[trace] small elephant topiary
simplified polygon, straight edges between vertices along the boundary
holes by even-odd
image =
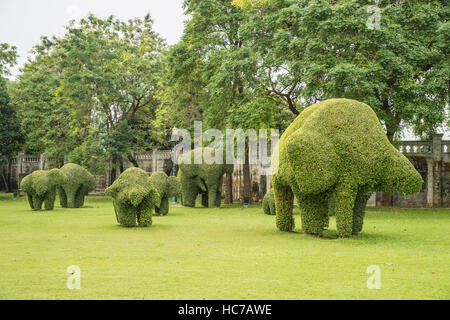
[[[22,190],[27,193],[27,198],[32,209],[37,211],[41,210],[43,202],[45,210],[53,210],[56,197],[56,189],[64,182],[66,177],[64,175],[59,169],[54,169],[47,171],[39,170],[32,173],[23,178],[20,185]]]
[[[152,223],[152,216],[154,207],[159,204],[160,195],[151,182],[149,177],[146,172],[141,169],[133,167],[125,170],[113,184],[105,190],[105,195],[112,196],[117,222],[126,227],[135,227],[136,223],[140,227],[149,227]]]
[[[270,215],[274,215],[276,214],[275,205],[274,190],[272,189],[270,189],[265,195],[263,199],[262,205],[264,213]]]
[[[84,168],[76,164],[68,163],[63,166],[60,170],[65,174],[66,178],[65,182],[57,188],[58,190],[60,201],[61,206],[67,208],[79,208],[83,206],[85,197],[90,191],[94,190],[96,186],[96,182],[94,176],[91,174]]]
[[[198,149],[193,150],[184,154],[179,157],[179,168],[178,177],[181,183],[182,203],[184,206],[195,207],[195,201],[199,193],[202,195],[202,205],[206,207],[220,207],[223,177],[224,173],[232,173],[234,168],[233,164],[209,164],[205,163],[199,164],[194,164],[194,154]],[[207,149],[210,154],[214,155],[214,149],[210,148],[205,148],[201,150],[203,153]],[[190,163],[187,163],[187,159],[191,159]]]
[[[151,182],[158,192],[160,196],[159,204],[156,205],[155,209],[156,215],[167,215],[169,211],[169,198],[173,197],[177,197],[181,192],[181,184],[176,176],[172,176],[168,177],[166,173],[162,172],[154,172],[150,177]]]
[[[273,176],[273,184],[275,192],[276,214],[276,224],[281,231],[293,231],[294,219],[292,214],[294,194],[297,198],[301,212],[302,228],[307,233],[320,235],[328,225],[329,213],[335,211],[338,236],[345,237],[358,234],[362,229],[365,207],[370,194],[375,191],[396,192],[402,195],[416,193],[421,190],[423,180],[410,161],[389,142],[375,113],[368,105],[350,99],[331,99],[313,105],[305,109],[284,132],[280,139],[278,147],[279,152],[275,151],[272,161],[272,171],[278,170]]]

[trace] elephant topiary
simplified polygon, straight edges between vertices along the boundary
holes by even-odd
[[[370,194],[375,191],[396,192],[404,195],[419,192],[423,182],[422,178],[407,158],[389,142],[375,113],[368,105],[350,99],[331,99],[313,105],[305,109],[286,130],[281,137],[272,161],[272,170],[278,170],[273,177],[276,205],[276,224],[281,231],[291,231],[294,227],[294,219],[292,214],[294,194],[297,198],[301,212],[302,228],[307,233],[320,235],[328,225],[329,212],[335,211],[338,236],[345,237],[359,233],[362,229],[365,206]]]
[[[117,222],[126,227],[135,227],[137,222],[138,227],[146,227],[152,225],[152,216],[155,205],[159,205],[160,196],[151,182],[149,177],[146,172],[138,168],[135,167],[125,170],[113,184],[105,190],[105,195],[112,196]]]
[[[177,177],[173,176],[168,177],[166,173],[162,172],[154,172],[150,177],[151,182],[158,192],[160,196],[160,203],[156,205],[155,210],[156,214],[161,215],[167,215],[169,210],[169,198],[178,196],[181,192],[181,185]]]
[[[276,214],[275,205],[274,190],[272,189],[270,189],[266,194],[263,199],[262,205],[264,213],[270,215],[274,215]]]
[[[26,192],[29,203],[32,209],[37,211],[42,209],[42,203],[44,203],[45,210],[53,210],[56,197],[56,188],[65,181],[65,175],[58,169],[54,169],[47,171],[39,170],[32,173],[23,178],[20,185],[22,190]]]
[[[65,174],[66,178],[65,182],[57,188],[58,190],[60,201],[61,206],[67,208],[79,208],[83,206],[85,197],[90,191],[94,190],[96,186],[96,182],[94,176],[91,174],[84,168],[76,164],[68,163],[63,166],[60,170]]]
[[[202,205],[206,207],[220,207],[223,177],[224,173],[232,173],[234,168],[233,164],[209,164],[205,163],[199,164],[194,164],[194,153],[199,150],[196,149],[184,154],[179,157],[179,168],[178,177],[181,183],[182,203],[184,206],[195,207],[195,201],[198,194],[202,194]],[[201,151],[203,152],[207,151],[214,155],[214,149],[210,148],[205,148]],[[190,164],[185,162],[188,158],[192,158]]]

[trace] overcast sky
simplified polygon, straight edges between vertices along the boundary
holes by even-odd
[[[149,12],[154,22],[154,30],[160,34],[170,44],[175,44],[179,39],[183,31],[185,18],[183,14],[182,4],[183,0],[0,0],[0,43],[7,43],[17,47],[19,55],[18,66],[11,71],[16,76],[19,68],[27,61],[27,56],[34,45],[39,44],[41,36],[63,35],[64,27],[71,19],[85,17],[89,12],[101,17],[106,17],[112,14],[122,19],[128,19],[136,17],[143,17]]]

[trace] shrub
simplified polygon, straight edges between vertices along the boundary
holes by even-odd
[[[84,204],[84,198],[90,191],[94,190],[96,186],[96,182],[94,176],[91,174],[84,168],[76,164],[68,163],[63,166],[60,170],[65,174],[66,178],[65,182],[58,188],[60,203],[62,207],[74,208],[81,208]]]
[[[275,215],[276,213],[275,209],[275,205],[274,190],[272,189],[270,189],[264,196],[262,204],[264,213],[270,215]]]
[[[328,225],[329,212],[334,212],[339,236],[348,236],[356,234],[362,230],[365,205],[371,192],[378,191],[397,192],[401,194],[410,194],[420,191],[423,181],[420,175],[414,168],[410,161],[389,142],[376,115],[368,105],[350,99],[332,99],[307,107],[287,129],[281,137],[278,146],[279,153],[274,154],[272,165],[279,165],[278,171],[273,178],[277,216],[277,227],[284,231],[291,231],[294,226],[292,211],[294,193],[297,197],[301,211],[302,227],[305,232],[319,235]],[[330,209],[330,205],[335,207]]]
[[[27,197],[31,208],[36,211],[41,210],[43,202],[45,210],[53,210],[56,197],[56,188],[64,182],[66,177],[64,175],[59,169],[54,169],[47,171],[39,170],[32,173],[23,178],[21,182],[21,189],[27,193]]]
[[[232,164],[208,164],[204,163],[200,164],[194,164],[194,153],[200,149],[196,149],[184,154],[179,157],[179,164],[180,162],[178,177],[181,183],[182,204],[186,206],[194,207],[196,198],[200,193],[202,196],[202,205],[208,207],[220,207],[223,177],[224,173],[232,173],[234,168]],[[203,148],[202,153],[206,150],[214,156],[214,149],[210,148]],[[191,164],[185,163],[188,158],[191,158]]]
[[[146,227],[152,225],[152,217],[154,205],[159,205],[160,196],[150,180],[146,172],[141,169],[133,167],[125,170],[111,186],[105,190],[105,195],[112,196],[117,222],[126,227],[135,227],[137,222],[138,227]]]
[[[160,198],[159,204],[155,208],[155,212],[159,215],[167,215],[169,210],[169,198],[179,196],[181,189],[181,185],[177,177],[172,176],[168,177],[165,172],[155,172],[150,176],[150,180],[153,186],[155,187],[159,194]]]

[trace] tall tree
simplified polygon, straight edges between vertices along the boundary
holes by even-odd
[[[28,61],[23,68],[17,84],[12,87],[12,98],[21,115],[22,125],[26,134],[26,141],[25,150],[30,153],[44,153],[50,159],[54,159],[51,165],[61,167],[64,163],[64,157],[68,155],[76,145],[80,143],[85,135],[81,135],[80,132],[74,133],[74,124],[71,117],[71,111],[69,107],[58,99],[56,94],[61,83],[62,66],[54,42],[44,37],[39,45],[35,46],[33,50],[35,58]]]
[[[149,15],[142,19],[136,19],[125,22],[112,17],[103,20],[91,15],[86,19],[82,19],[79,26],[68,26],[67,35],[56,43],[62,48],[61,55],[63,69],[61,85],[57,95],[66,104],[74,107],[76,117],[88,117],[92,128],[97,129],[101,144],[111,162],[111,183],[115,180],[116,167],[121,166],[124,156],[137,166],[133,153],[151,148],[152,142],[150,126],[158,102],[156,95],[158,84],[158,74],[161,69],[160,55],[164,47],[164,42],[152,29],[153,23]]]
[[[273,82],[269,72],[261,86],[284,99],[295,115],[295,104],[290,103],[288,97],[294,94],[294,101],[310,103],[334,97],[344,97],[356,99],[370,104],[381,120],[391,141],[401,132],[404,125],[412,125],[418,135],[428,135],[445,121],[445,111],[448,104],[449,76],[448,42],[450,8],[446,1],[431,0],[427,1],[379,1],[377,5],[370,1],[342,0],[337,1],[315,0],[271,0],[265,1],[238,1],[247,13],[249,23],[241,29],[253,35],[254,43],[262,58],[263,71],[273,64],[276,68],[272,74],[277,76]]]
[[[7,81],[4,77],[10,74],[9,71],[9,67],[15,65],[17,55],[15,47],[11,47],[7,44],[0,44],[0,163],[7,163],[7,168],[1,172],[2,182],[7,192],[11,191],[11,170],[12,160],[21,149],[24,141],[19,119],[13,106],[8,92]]]

